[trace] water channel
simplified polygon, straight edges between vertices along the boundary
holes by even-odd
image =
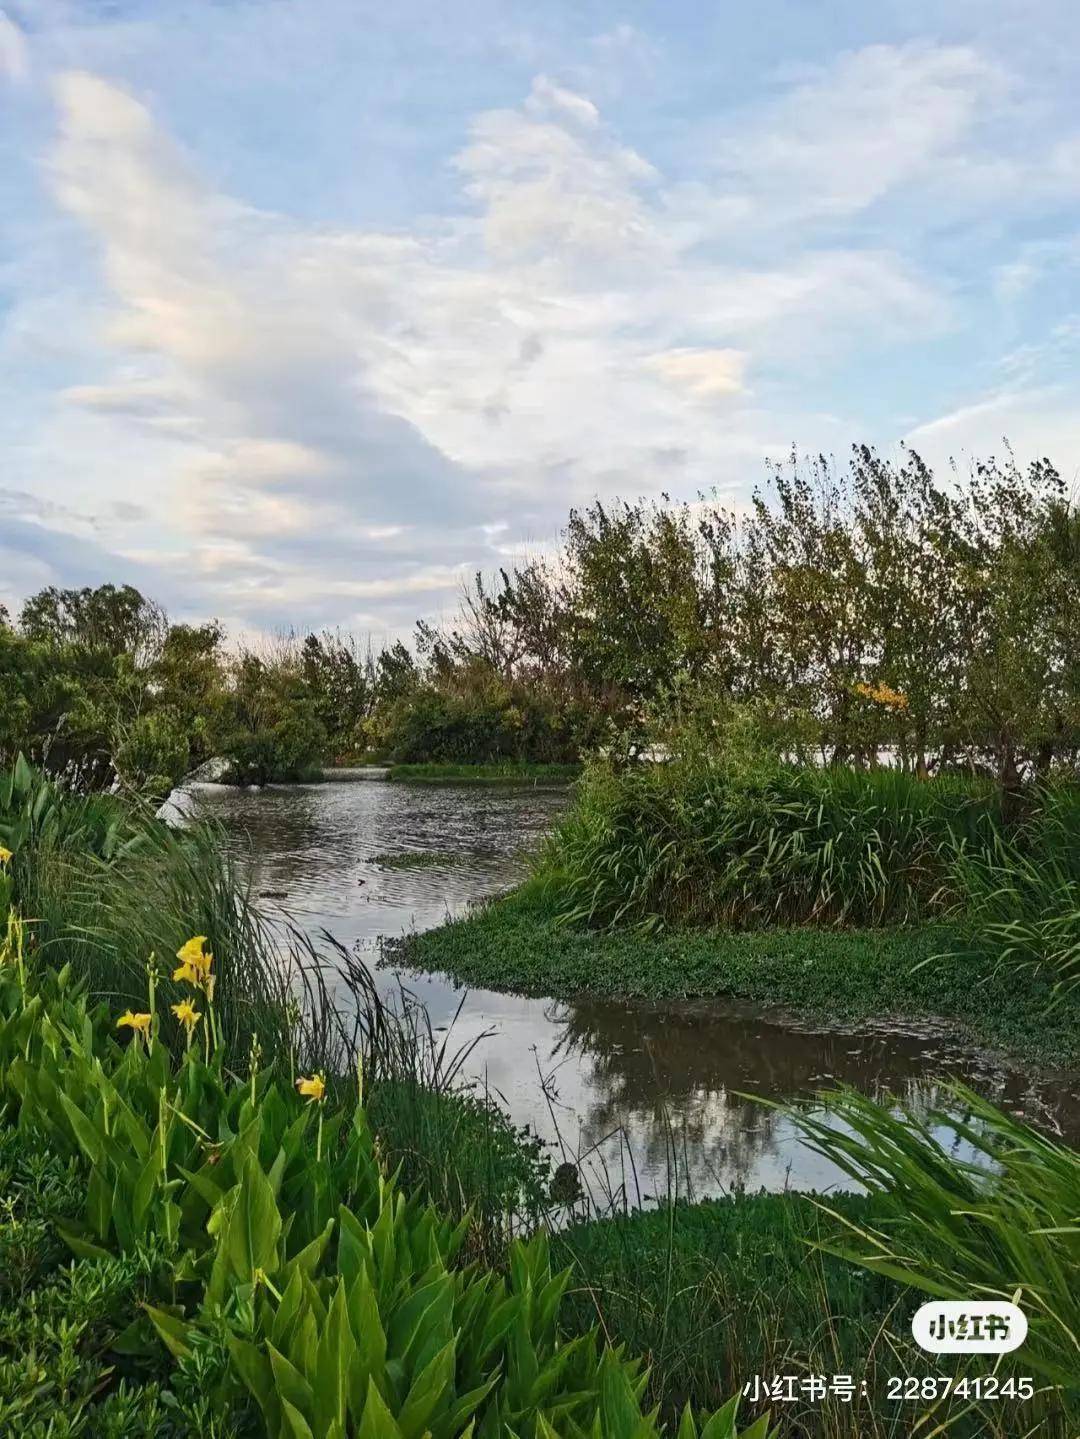
[[[581,1166],[594,1191],[625,1185],[632,1204],[674,1191],[696,1199],[734,1189],[829,1189],[842,1177],[803,1143],[787,1117],[742,1097],[748,1093],[775,1100],[803,1097],[841,1081],[872,1095],[892,1092],[921,1108],[936,1102],[940,1075],[956,1076],[1012,1112],[1076,1142],[1080,1137],[1080,1075],[1032,1071],[966,1047],[932,1025],[913,1030],[886,1020],[851,1031],[724,1001],[652,1004],[586,998],[566,1003],[460,987],[444,976],[399,972],[382,961],[381,940],[440,923],[515,882],[536,845],[568,801],[559,787],[430,785],[367,780],[245,791],[208,784],[194,784],[174,798],[186,813],[220,822],[248,865],[263,908],[311,930],[324,929],[371,964],[380,992],[395,1001],[403,985],[425,1005],[436,1028],[451,1025],[454,1045],[484,1036],[469,1060],[470,1075],[499,1097],[516,1123],[528,1126]],[[405,852],[446,856],[448,860],[417,868],[389,868],[375,856]]]

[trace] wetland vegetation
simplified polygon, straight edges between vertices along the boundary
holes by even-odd
[[[883,1403],[884,1376],[940,1371],[909,1345],[910,1314],[921,1296],[1021,1298],[1031,1338],[999,1373],[1035,1376],[1021,1431],[1071,1439],[1080,1418],[1078,1152],[966,1088],[944,1087],[924,1106],[829,1084],[811,1106],[784,1097],[785,1124],[861,1192],[838,1198],[747,1194],[687,1205],[676,1182],[643,1213],[622,1176],[605,1197],[583,1191],[581,1166],[508,1117],[498,1093],[469,1082],[470,1054],[416,1002],[395,1009],[351,945],[260,912],[242,859],[223,829],[197,820],[170,829],[151,810],[181,774],[220,754],[235,785],[308,778],[335,761],[390,764],[391,791],[477,779],[476,807],[517,785],[573,779],[568,803],[518,891],[402,944],[408,962],[499,991],[662,1001],[734,996],[842,1024],[940,1019],[1028,1061],[1076,1067],[1080,1029],[1080,627],[1080,517],[1053,467],[985,463],[963,482],[939,482],[912,453],[895,465],[859,448],[846,468],[791,462],[743,515],[717,503],[594,505],[570,516],[561,553],[468,585],[457,621],[372,654],[348,636],[319,634],[230,649],[218,624],[177,624],[134,589],[44,590],[0,627],[0,919],[0,1430],[35,1433],[393,1436],[736,1435],[901,1435],[916,1411]],[[730,1401],[754,1375],[851,1373],[869,1392],[827,1402]],[[364,859],[423,883],[460,849],[451,832],[408,851],[373,837]],[[1017,1409],[973,1404],[960,1394],[933,1413],[950,1435],[1014,1435]]]

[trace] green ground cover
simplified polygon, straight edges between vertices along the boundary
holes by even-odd
[[[651,1000],[732,997],[844,1022],[893,1017],[914,1020],[941,1017],[974,1042],[1002,1047],[1047,1064],[1080,1064],[1080,1001],[1075,991],[1059,998],[1047,976],[989,968],[949,928],[837,930],[811,927],[740,931],[709,929],[648,933],[634,930],[588,931],[567,926],[554,899],[540,882],[532,881],[520,890],[486,904],[475,913],[390,945],[393,959],[425,970],[446,972],[467,985],[561,998],[584,994]]]

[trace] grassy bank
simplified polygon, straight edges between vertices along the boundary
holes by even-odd
[[[581,766],[576,764],[558,764],[501,761],[483,764],[433,763],[403,763],[390,765],[388,779],[399,782],[474,784],[567,783],[577,778],[581,772]]]
[[[1056,1001],[1051,980],[1035,973],[990,969],[948,928],[846,930],[803,928],[740,931],[705,929],[650,934],[639,931],[585,931],[565,925],[557,901],[540,881],[533,881],[511,895],[492,901],[474,914],[394,943],[393,958],[424,970],[448,972],[464,984],[558,998],[591,995],[660,1000],[729,996],[834,1020],[941,1017],[974,1042],[998,1046],[1049,1064],[1080,1064],[1080,997],[1074,992]]]
[[[737,1194],[725,1199],[629,1214],[572,1228],[554,1239],[553,1255],[572,1269],[569,1314],[582,1328],[596,1322],[647,1355],[653,1365],[650,1396],[663,1413],[676,1413],[687,1401],[697,1405],[716,1395],[739,1390],[755,1375],[848,1374],[867,1384],[867,1394],[847,1403],[831,1395],[816,1405],[801,1399],[783,1409],[788,1433],[859,1437],[906,1433],[907,1417],[885,1402],[885,1379],[892,1374],[934,1372],[911,1341],[908,1326],[913,1303],[903,1286],[820,1251],[816,1246],[833,1238],[839,1226],[806,1195]],[[873,1222],[875,1205],[862,1196],[844,1195],[829,1201],[853,1223]]]

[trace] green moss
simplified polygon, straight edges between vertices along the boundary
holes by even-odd
[[[981,957],[963,952],[950,928],[855,930],[801,928],[745,931],[703,930],[666,932],[654,937],[636,931],[590,932],[572,929],[559,921],[550,891],[535,881],[473,914],[395,944],[394,958],[420,969],[446,972],[468,984],[563,999],[584,994],[656,1000],[729,996],[839,1020],[943,1018],[974,1042],[1000,1046],[1046,1063],[1080,1063],[1080,998],[1065,998],[1048,1013],[1053,996],[1050,984],[1034,975],[990,971]]]

